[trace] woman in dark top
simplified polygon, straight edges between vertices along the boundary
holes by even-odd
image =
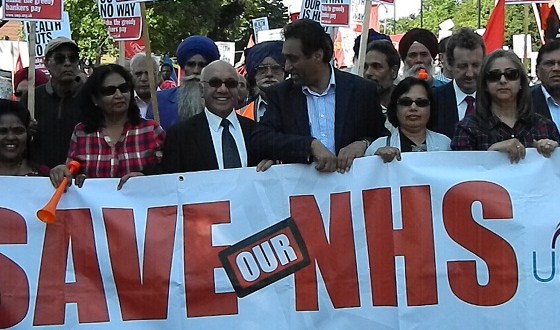
[[[16,176],[39,175],[39,169],[30,163],[28,155],[28,147],[31,140],[31,136],[28,131],[30,120],[30,113],[20,102],[0,99],[0,175],[5,176]],[[48,169],[43,171],[42,175],[48,175]]]
[[[475,115],[468,115],[458,123],[451,145],[453,150],[487,150],[505,152],[513,164],[525,157],[525,149],[535,147],[544,157],[549,157],[558,145],[559,136],[555,124],[533,111],[529,87],[529,80],[520,60],[512,51],[498,50],[489,55],[482,64],[477,84]]]

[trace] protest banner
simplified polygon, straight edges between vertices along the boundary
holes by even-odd
[[[300,11],[299,18],[305,18],[310,19],[314,21],[320,22],[321,18],[321,0],[303,0],[302,2],[302,6]]]
[[[266,17],[259,17],[261,18],[254,19],[252,20],[253,30],[253,34],[256,38],[255,43],[259,43],[260,42],[258,38],[259,32],[269,30],[268,18]]]
[[[547,160],[531,148],[520,164],[511,164],[503,152],[453,152],[403,153],[403,160],[384,164],[378,156],[356,160],[349,173],[319,173],[310,165],[278,165],[261,174],[252,168],[132,178],[121,191],[116,191],[118,179],[87,179],[83,188],[70,187],[60,202],[55,225],[46,225],[35,218],[35,213],[54,191],[48,178],[1,177],[0,191],[0,328],[28,329],[59,326],[75,329],[179,329],[183,328],[240,329],[555,329],[560,321],[556,248],[560,215],[557,193],[560,182],[560,153]],[[233,290],[234,277],[242,293]]]
[[[137,40],[141,37],[142,29],[142,18],[140,6],[139,2],[129,3],[122,3],[115,0],[98,0],[98,7],[100,16],[104,22],[110,37],[115,41]]]
[[[2,6],[3,20],[33,21],[46,20],[61,20],[63,9],[62,0],[2,0]]]
[[[232,65],[234,65],[235,59],[235,42],[231,42],[217,41],[219,42],[215,42],[215,43],[218,48],[220,56],[220,60],[226,61]]]
[[[61,21],[41,21],[35,22],[35,36],[34,40],[35,46],[35,65],[37,69],[46,70],[44,63],[45,50],[48,43],[51,40],[58,37],[65,37],[71,39],[70,22],[68,12],[64,12]],[[26,40],[30,41],[30,25],[34,22],[26,22],[24,25],[24,32]]]
[[[145,39],[141,38],[139,40],[131,41],[125,41],[124,44],[124,53],[125,59],[129,60],[136,54],[141,52],[145,52],[145,45],[144,40]]]
[[[350,22],[350,0],[321,0],[321,18],[320,22],[322,26],[330,26],[345,27],[349,26]]]
[[[257,39],[261,42],[279,40],[284,40],[283,34],[282,32],[282,28],[277,28],[279,29],[272,29],[260,31],[258,33]]]

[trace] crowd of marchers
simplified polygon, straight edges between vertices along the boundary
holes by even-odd
[[[459,150],[502,151],[513,164],[524,158],[527,148],[534,148],[546,158],[558,147],[560,120],[560,41],[547,42],[539,51],[536,65],[540,84],[530,87],[528,76],[519,58],[512,51],[500,50],[487,53],[482,38],[471,29],[460,28],[442,42],[426,29],[412,29],[402,37],[397,50],[388,36],[369,30],[362,78],[355,69],[344,71],[333,67],[333,42],[318,22],[301,18],[283,27],[284,41],[263,41],[244,51],[245,74],[241,74],[229,63],[219,60],[220,55],[215,42],[205,36],[189,36],[178,45],[176,55],[181,72],[180,81],[174,81],[173,65],[159,65],[154,58],[141,53],[134,56],[127,67],[111,64],[95,67],[89,76],[81,74],[78,66],[80,49],[74,41],[62,37],[51,40],[46,48],[45,65],[51,77],[36,71],[33,119],[28,108],[27,71],[18,72],[14,79],[14,100],[0,100],[0,175],[30,175],[49,176],[55,187],[67,176],[81,187],[87,178],[121,178],[119,189],[130,177],[255,166],[257,171],[265,171],[276,164],[299,163],[310,164],[322,172],[347,172],[356,158],[367,156],[381,157],[384,162],[399,161],[403,152],[425,152]],[[73,160],[81,164],[79,172],[72,175],[65,164]],[[151,93],[149,76],[154,76],[159,87],[156,94]],[[442,71],[434,70],[436,57],[442,64]],[[360,43],[359,36],[353,48],[357,58]]]

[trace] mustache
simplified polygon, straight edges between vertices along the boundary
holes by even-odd
[[[200,75],[192,74],[194,75],[190,75],[182,77],[181,80],[185,82],[190,81],[200,81],[201,79],[201,75]]]

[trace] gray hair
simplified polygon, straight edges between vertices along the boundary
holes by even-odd
[[[134,68],[141,64],[142,63],[144,63],[148,56],[144,53],[137,53],[131,58],[130,63],[130,68],[129,68],[131,72],[134,72]],[[155,58],[153,57],[149,57],[151,58],[154,72],[158,72],[159,70],[159,66]]]

